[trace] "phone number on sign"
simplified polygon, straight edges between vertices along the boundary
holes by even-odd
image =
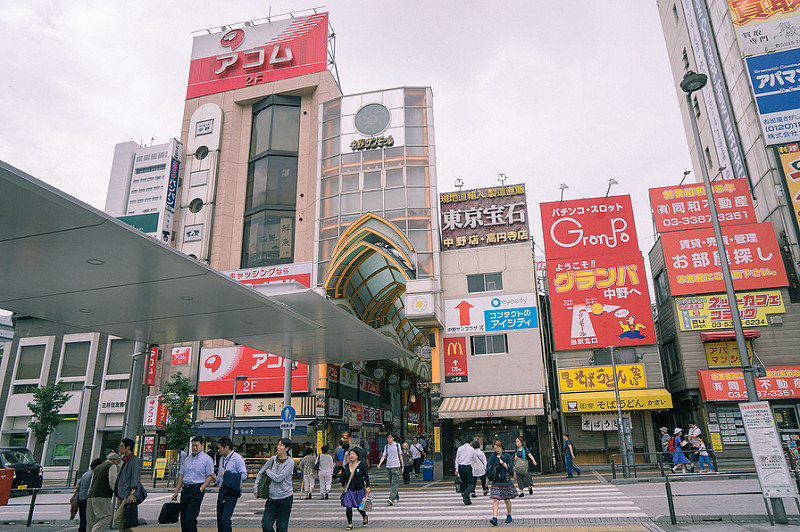
[[[786,389],[779,389],[775,390],[757,390],[757,394],[759,399],[770,398],[791,397],[795,397],[796,395],[794,390]],[[729,391],[728,394],[729,399],[747,399],[748,396],[746,391]]]
[[[664,227],[677,226],[690,226],[700,224],[706,224],[710,222],[711,216],[709,215],[699,215],[695,216],[687,216],[679,218],[664,218],[663,223]],[[735,211],[734,212],[718,213],[718,220],[723,221],[744,220],[748,218],[747,212]]]

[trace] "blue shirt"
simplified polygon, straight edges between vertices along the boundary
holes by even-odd
[[[201,452],[196,455],[190,454],[184,461],[180,470],[180,475],[182,475],[184,484],[202,484],[208,476],[214,474],[214,461],[205,453]]]
[[[218,482],[221,482],[225,472],[236,473],[242,473],[242,479],[247,478],[247,474],[246,465],[243,458],[238,453],[231,451],[227,457],[221,456],[220,461],[219,477]]]

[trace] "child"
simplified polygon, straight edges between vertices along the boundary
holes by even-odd
[[[702,436],[698,436],[697,438],[699,442],[698,449],[699,454],[699,458],[698,462],[701,469],[701,473],[711,472],[714,471],[713,466],[710,461],[709,455],[705,445],[704,440]],[[706,471],[705,469],[705,464],[708,464],[710,470]]]

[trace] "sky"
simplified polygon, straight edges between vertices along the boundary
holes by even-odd
[[[455,179],[463,179],[465,189],[495,186],[500,172],[507,176],[506,184],[526,183],[532,233],[540,255],[543,245],[537,204],[559,199],[559,183],[567,183],[564,200],[605,195],[609,177],[619,182],[610,193],[632,195],[641,250],[646,254],[654,242],[647,188],[677,183],[692,166],[655,0],[548,2],[538,0],[493,2],[436,0],[332,0],[323,5],[291,1],[215,1],[131,2],[74,0],[8,3],[0,12],[0,39],[4,53],[0,89],[0,159],[102,210],[115,146],[118,142],[162,143],[180,134],[193,31],[314,8],[327,12],[336,37],[336,59],[343,94],[409,85],[432,87],[439,193],[455,190]]]

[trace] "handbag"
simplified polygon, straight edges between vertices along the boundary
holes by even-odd
[[[358,509],[363,512],[367,513],[371,512],[372,508],[372,499],[369,494],[365,494],[360,503]]]
[[[79,506],[78,499],[79,489],[80,488],[76,487],[72,496],[70,499],[70,515],[69,520],[73,520],[78,512]]]
[[[241,480],[242,474],[226,471],[223,476],[220,490],[224,494],[228,494],[233,497],[238,499],[242,495],[241,486]]]
[[[136,500],[134,504],[137,505],[141,504],[148,496],[147,492],[140,481],[138,487],[135,493]]]
[[[463,485],[461,479],[459,475],[455,475],[455,489],[456,493],[461,493],[463,489]]]
[[[135,504],[130,504],[126,503],[123,510],[123,528],[130,528],[138,526],[138,506]]]
[[[263,471],[259,480],[257,490],[257,494],[258,498],[263,499],[269,499],[269,488],[272,479],[266,474],[267,467]]]
[[[163,504],[158,519],[158,524],[170,524],[179,522],[180,512],[180,502],[171,501]]]
[[[489,481],[494,482],[498,480],[498,468],[499,464],[495,464],[488,468],[488,469],[486,473]]]
[[[350,475],[342,493],[340,495],[340,502],[342,506],[345,506],[344,502],[344,498],[346,493],[348,490],[353,477],[355,476],[355,471],[353,471]],[[360,461],[357,465],[356,469],[357,471],[359,464],[360,466]]]
[[[316,459],[313,466],[313,470],[315,471],[319,471],[320,467],[319,460],[320,462],[320,455],[317,455]]]
[[[523,459],[519,457],[515,457],[514,466],[514,470],[517,474],[524,475],[529,474],[529,464],[527,459]]]

